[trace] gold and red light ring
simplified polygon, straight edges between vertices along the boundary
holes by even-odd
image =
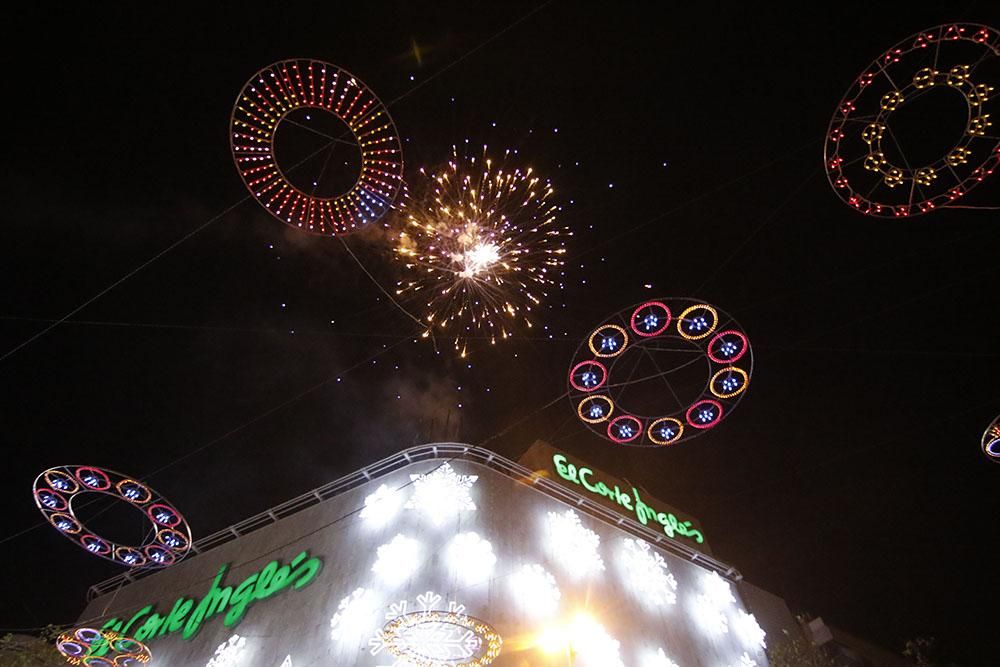
[[[675,298],[649,301],[606,318],[578,348],[568,378],[568,393],[579,418],[595,433],[613,442],[632,446],[661,447],[695,437],[717,425],[737,404],[748,386],[752,372],[752,347],[742,329],[732,317],[718,311],[714,306],[698,300]],[[631,344],[666,336],[686,342],[698,348],[704,356],[708,370],[706,383],[698,399],[674,413],[650,417],[622,411],[612,393],[617,384],[613,381],[614,367],[623,351]],[[574,377],[578,370],[587,368],[587,364],[598,364],[607,369],[592,386],[586,387]],[[602,350],[595,341],[603,339],[608,332],[615,332],[622,344],[612,350]],[[698,407],[716,412],[715,418],[706,425],[696,422],[692,410]],[[716,390],[716,380],[724,375],[739,387],[728,391]],[[643,331],[644,307],[660,315],[655,323],[646,323],[648,331]],[[631,435],[627,440],[612,433],[613,425],[627,425]],[[597,402],[602,407],[598,416],[587,412]],[[722,343],[728,343],[726,350],[732,361],[723,358]],[[655,428],[663,428],[670,437],[662,438]]]
[[[70,465],[52,468],[41,473],[35,480],[33,493],[37,507],[56,530],[88,552],[131,568],[148,567],[166,567],[186,556],[191,547],[191,529],[176,509],[146,485],[114,471],[91,466]],[[112,497],[139,508],[156,528],[155,536],[145,544],[137,546],[119,544],[92,531],[73,512],[74,499],[88,493],[94,493]],[[179,546],[170,547],[168,541]],[[174,537],[167,541],[166,536]]]
[[[284,223],[308,234],[331,236],[348,234],[383,217],[393,205],[403,187],[403,167],[401,142],[388,110],[375,93],[357,77],[336,65],[316,60],[299,58],[276,62],[258,71],[242,88],[234,103],[230,124],[230,146],[236,168],[252,196],[273,216]],[[331,197],[317,197],[294,186],[278,163],[274,151],[275,132],[283,119],[294,110],[309,108],[331,113],[349,127],[361,153],[361,168],[354,184],[348,191]]]
[[[984,432],[982,439],[981,446],[983,453],[988,459],[996,463],[1000,463],[1000,416],[998,416],[987,428]]]
[[[996,108],[1000,76],[990,77],[988,81],[975,81],[975,69],[985,60],[1000,57],[1000,32],[988,26],[962,23],[937,26],[911,36],[885,52],[856,78],[837,106],[828,127],[824,149],[824,166],[830,185],[843,201],[862,213],[878,217],[911,217],[944,207],[964,196],[1000,166],[1000,140],[988,133],[985,125],[977,133],[972,131],[978,122],[989,123],[997,118],[982,109],[987,102]],[[885,118],[906,100],[909,94],[935,86],[957,89],[965,98],[969,111],[965,135],[933,165],[920,165],[913,170],[888,163],[878,145],[885,127]],[[898,89],[887,71],[916,53],[920,54],[931,48],[937,53],[943,45],[955,42],[977,46],[983,50],[982,56],[969,63],[938,64],[928,68],[916,68],[913,74],[898,78],[907,84]],[[859,190],[843,170],[863,161],[867,171],[875,173],[874,185]],[[902,185],[910,194],[907,200],[890,202],[870,200],[871,193],[880,187],[893,190]],[[858,115],[864,112],[861,96],[876,90],[876,82],[889,81],[890,86],[872,95],[878,107],[874,116]],[[853,137],[869,145],[860,156],[845,157],[842,152],[845,140],[849,142]],[[923,190],[936,184],[937,193],[925,197]],[[921,199],[914,200],[913,193],[921,190]]]

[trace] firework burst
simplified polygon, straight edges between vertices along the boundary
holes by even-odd
[[[533,169],[508,168],[509,149],[499,163],[492,161],[485,147],[481,156],[460,157],[454,149],[452,159],[435,173],[420,169],[421,178],[404,207],[405,224],[395,239],[394,251],[407,273],[397,284],[397,293],[420,305],[429,336],[435,330],[453,339],[456,350],[465,356],[469,339],[483,337],[492,343],[512,336],[521,326],[532,327],[532,313],[560,282],[568,228],[556,226],[557,206],[552,202],[553,186],[533,173]]]

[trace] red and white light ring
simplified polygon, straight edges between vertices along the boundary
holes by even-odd
[[[753,363],[751,346],[747,337],[733,319],[709,304],[689,299],[661,299],[646,302],[619,312],[594,329],[577,350],[568,377],[570,399],[580,420],[600,436],[618,444],[654,447],[672,445],[711,429],[730,414],[749,386]],[[701,351],[709,370],[703,393],[691,403],[671,413],[649,416],[634,414],[621,405],[619,397],[625,384],[614,379],[616,358],[631,347],[667,337]]]
[[[56,530],[88,552],[130,568],[148,567],[153,568],[167,567],[185,557],[191,551],[192,541],[190,527],[177,509],[148,486],[134,479],[113,471],[89,466],[59,466],[45,471],[36,478],[33,491],[36,504],[43,515]],[[74,514],[73,499],[87,494],[101,494],[126,502],[142,511],[153,527],[148,540],[139,546],[119,544],[92,531]]]
[[[862,71],[839,103],[828,128],[824,154],[825,169],[831,186],[841,199],[860,212],[877,217],[909,217],[945,207],[966,195],[1000,166],[1000,88],[1000,31],[978,24],[945,24],[917,33],[889,49]],[[886,155],[887,140],[895,141],[886,122],[892,113],[934,88],[949,89],[962,95],[969,110],[964,133],[948,151],[930,164],[905,164],[905,147],[900,147],[900,158]]]
[[[307,59],[278,61],[251,77],[237,98],[231,115],[230,140],[235,164],[249,191],[274,217],[291,226],[311,234],[332,236],[348,234],[382,217],[393,204],[402,186],[403,163],[400,140],[387,109],[375,94],[359,79],[333,64]],[[355,183],[347,192],[331,197],[319,197],[295,187],[276,160],[274,142],[277,128],[289,113],[298,109],[318,109],[332,114],[348,126],[360,150],[361,168]]]
[[[1000,463],[1000,416],[998,416],[987,428],[982,437],[982,450],[985,456],[993,462]]]

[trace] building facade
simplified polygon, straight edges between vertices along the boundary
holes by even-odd
[[[464,445],[438,444],[409,449],[195,543],[197,554],[163,571],[125,574],[94,586],[79,625],[114,629],[148,644],[156,665],[298,667],[309,665],[407,666],[412,665],[588,665],[641,667],[766,665],[763,631],[740,597],[737,571],[665,532],[657,512],[642,521],[610,509],[587,493],[580,493],[488,451]]]

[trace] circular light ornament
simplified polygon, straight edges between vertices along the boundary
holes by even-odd
[[[72,631],[62,633],[56,640],[56,648],[69,664],[90,667],[134,667],[151,662],[151,654],[147,646],[143,643],[110,630],[100,630],[92,628],[79,628]]]
[[[230,124],[230,143],[236,167],[250,192],[272,215],[286,224],[311,234],[330,236],[345,235],[379,219],[390,209],[402,186],[403,163],[399,137],[386,107],[362,81],[336,65],[309,59],[291,59],[277,62],[262,69],[247,82],[235,101]],[[354,185],[345,192],[329,197],[321,197],[294,186],[286,174],[296,165],[279,165],[275,153],[275,138],[278,128],[290,113],[301,109],[313,109],[332,114],[348,127],[360,151],[361,167]],[[342,140],[333,137],[330,146]]]
[[[409,601],[404,600],[392,605],[386,615],[387,622],[370,641],[372,655],[377,655],[384,650],[398,659],[398,664],[419,665],[426,667],[484,667],[493,663],[501,652],[502,638],[490,625],[466,614],[464,605],[449,601],[446,609],[440,608],[445,598],[432,591],[416,596],[416,604],[411,606]]]
[[[1000,133],[992,127],[1000,112],[1000,57],[1000,32],[980,24],[955,23],[936,26],[912,35],[884,52],[855,79],[835,110],[827,132],[824,155],[826,175],[836,194],[855,210],[877,217],[910,217],[946,207],[962,197],[993,173],[1000,162]],[[964,127],[955,137],[943,137],[941,153],[923,162],[907,161],[907,152],[913,158],[915,146],[900,146],[892,126],[906,106],[938,90],[960,97],[967,110],[955,121]],[[935,128],[929,127],[923,136],[933,137]]]
[[[33,491],[37,507],[54,528],[88,552],[130,568],[149,567],[166,567],[185,557],[190,552],[192,540],[190,528],[179,512],[168,502],[148,486],[114,471],[88,466],[58,466],[45,471],[36,478]],[[152,535],[143,545],[120,544],[105,538],[90,529],[74,512],[73,505],[76,499],[87,494],[99,494],[123,501],[141,510],[153,525]]]
[[[1000,416],[998,416],[987,428],[983,435],[982,442],[982,451],[992,462],[1000,463]]]
[[[729,415],[746,393],[752,375],[753,353],[748,336],[731,316],[709,303],[687,298],[658,298],[624,309],[606,319],[589,334],[574,355],[568,376],[568,395],[580,420],[598,435],[617,444],[651,447],[675,445],[713,428]],[[683,362],[660,363],[661,355],[672,355],[670,359],[684,358]],[[688,366],[686,382],[677,372]],[[704,380],[698,377],[698,364],[705,369]],[[656,383],[649,392],[644,382]],[[646,363],[648,372],[637,372]]]

